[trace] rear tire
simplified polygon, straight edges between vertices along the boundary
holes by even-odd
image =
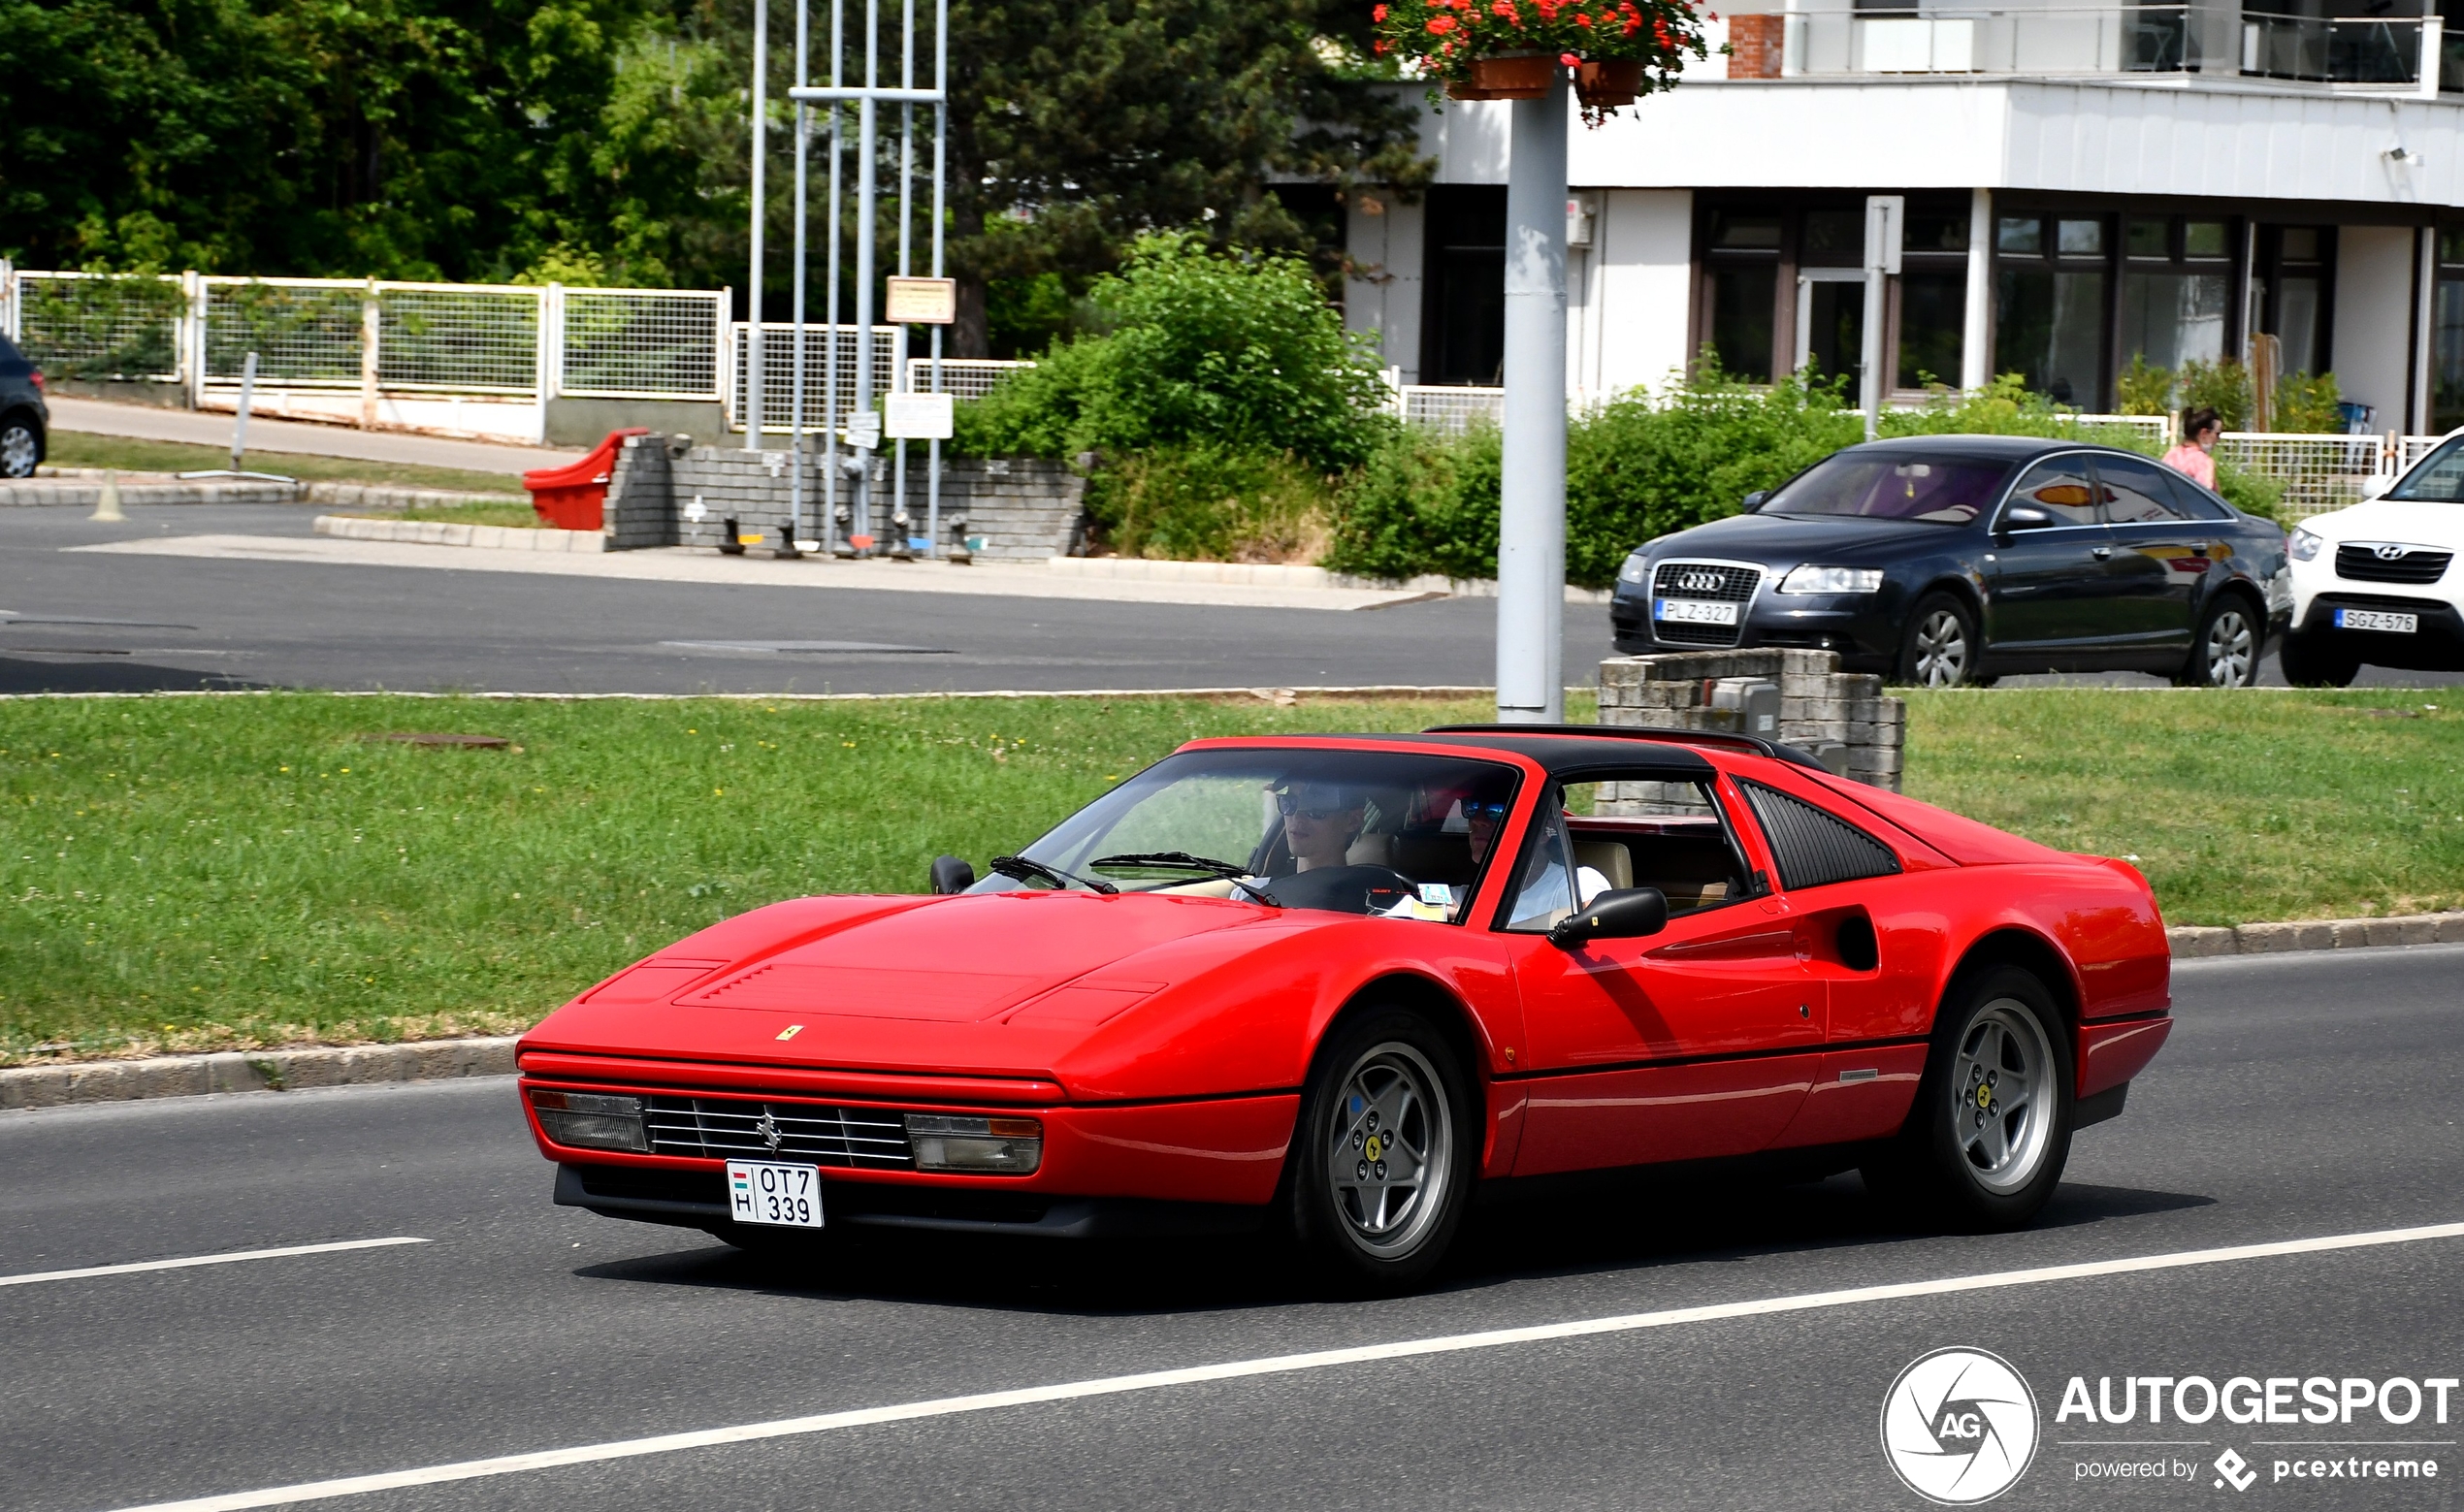
[[[2357,675],[2360,663],[2357,657],[2332,649],[2323,633],[2315,631],[2293,631],[2285,635],[2280,648],[2280,662],[2286,680],[2295,686],[2325,687],[2348,687]]]
[[[1379,1006],[1341,1025],[1320,1048],[1303,1095],[1289,1160],[1287,1219],[1294,1239],[1348,1286],[1389,1292],[1416,1284],[1439,1264],[1455,1237],[1471,1196],[1480,1146],[1475,1086],[1454,1048],[1427,1018],[1404,1009]]]
[[[1943,688],[1977,685],[1983,651],[1975,615],[1956,595],[1932,593],[1919,601],[1907,622],[1898,665],[1898,681],[1915,686]]]
[[[2188,661],[2173,680],[2182,687],[2245,688],[2254,685],[2263,647],[2263,622],[2239,594],[2221,595],[2202,617]]]
[[[1994,967],[1956,983],[1937,1020],[1930,1054],[1908,1121],[1891,1150],[1864,1168],[1864,1180],[1877,1196],[1922,1221],[1969,1232],[2018,1229],[2034,1218],[2059,1185],[2072,1135],[2075,1080],[2069,1034],[2049,991],[2035,975],[2019,967]]]
[[[40,427],[22,411],[0,418],[0,477],[15,479],[33,477],[45,454],[44,439]]]

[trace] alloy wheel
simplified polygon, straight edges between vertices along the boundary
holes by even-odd
[[[22,478],[34,476],[40,459],[40,449],[32,428],[22,423],[13,423],[0,430],[0,477]]]
[[[2051,1045],[2037,1016],[2017,999],[2004,997],[1989,1003],[1970,1021],[1959,1045],[1950,1080],[1954,1135],[1974,1180],[1991,1193],[2005,1194],[2026,1186],[2037,1174],[2051,1142],[2054,1095],[2047,1085],[2056,1066]]]
[[[2255,656],[2255,635],[2246,615],[2238,607],[2222,608],[2211,622],[2202,647],[2203,664],[2209,686],[2226,688],[2245,686],[2250,678]]]
[[[1379,1258],[1401,1257],[1415,1249],[1444,1209],[1453,1163],[1454,1121],[1442,1078],[1418,1049],[1399,1042],[1386,1042],[1362,1054],[1343,1079],[1339,1100],[1329,1124],[1325,1153],[1330,1193],[1353,1244]]]
[[[1924,687],[1955,687],[1964,682],[1971,652],[1967,628],[1958,614],[1949,608],[1937,608],[1924,617],[1915,633],[1914,681]]]

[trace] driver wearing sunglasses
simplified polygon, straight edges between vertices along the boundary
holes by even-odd
[[[1297,782],[1276,796],[1282,819],[1284,839],[1297,872],[1347,865],[1346,853],[1360,836],[1365,823],[1365,799],[1332,783]]]

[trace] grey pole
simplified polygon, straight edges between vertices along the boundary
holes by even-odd
[[[797,100],[794,116],[794,215],[792,299],[793,333],[790,469],[790,513],[785,535],[773,551],[774,558],[794,559],[802,555],[796,543],[802,534],[804,482],[808,448],[805,416],[806,384],[807,180],[810,106]],[[810,0],[796,0],[795,87],[808,85]]]
[[[913,146],[915,105],[909,100],[900,104],[899,208],[897,273],[901,278],[911,275]],[[912,527],[907,518],[907,442],[903,436],[893,442],[893,504],[892,528],[898,533],[891,554],[903,561],[911,555]],[[902,0],[902,28],[901,89],[914,90],[915,48],[914,0]],[[898,326],[894,348],[892,391],[904,391],[909,329],[903,323]]]
[[[756,0],[752,89],[750,260],[748,295],[750,323],[747,338],[747,450],[762,450],[763,392],[762,277],[765,185],[764,169],[766,153],[766,0]]]
[[[828,103],[829,149],[827,242],[829,273],[827,290],[824,437],[825,548],[835,555],[839,548],[837,510],[842,479],[838,447],[838,427],[844,422],[838,379],[841,334],[839,327],[839,274],[841,254],[843,114],[840,103]],[[843,0],[831,0],[830,86],[834,89],[843,85]]]
[[[947,103],[948,0],[936,0],[936,37],[934,60],[934,90],[943,96],[943,103],[934,106],[936,133],[933,155],[931,219],[931,276],[944,277],[944,182],[946,167]],[[940,520],[942,443],[937,437],[928,442],[927,476],[927,557],[941,552]],[[943,393],[942,370],[943,328],[935,324],[930,333],[931,392]]]
[[[872,384],[875,238],[877,207],[876,161],[877,154],[876,101],[869,91],[878,87],[878,0],[865,0],[865,97],[859,102],[858,209],[856,283],[857,359],[852,424],[872,417]],[[870,537],[874,534],[871,514],[872,447],[858,451],[864,466],[856,482],[855,533]]]
[[[1503,723],[1557,723],[1563,720],[1562,633],[1565,579],[1566,309],[1567,85],[1559,77],[1543,99],[1513,101],[1507,211],[1501,539],[1498,563],[1497,715]]]
[[[1903,196],[1867,196],[1864,246],[1864,289],[1860,381],[1864,440],[1876,439],[1884,393],[1896,375],[1886,372],[1884,331],[1888,276],[1899,273]]]

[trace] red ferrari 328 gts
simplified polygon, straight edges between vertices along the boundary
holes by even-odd
[[[1197,740],[1076,813],[980,881],[956,857],[934,863],[935,896],[830,896],[780,902],[697,932],[584,993],[521,1041],[522,1096],[563,1202],[612,1216],[697,1227],[747,1247],[859,1227],[1067,1237],[1284,1229],[1353,1278],[1400,1286],[1436,1265],[1480,1188],[1632,1168],[1744,1159],[1804,1177],[1856,1168],[1876,1190],[1957,1227],[2022,1226],[2049,1200],[2076,1129],[2111,1116],[2169,1033],[2169,950],[2149,885],[2124,862],[2068,854],[1824,771],[1797,752],[1743,737],[1590,726],[1455,726],[1410,735]]]

